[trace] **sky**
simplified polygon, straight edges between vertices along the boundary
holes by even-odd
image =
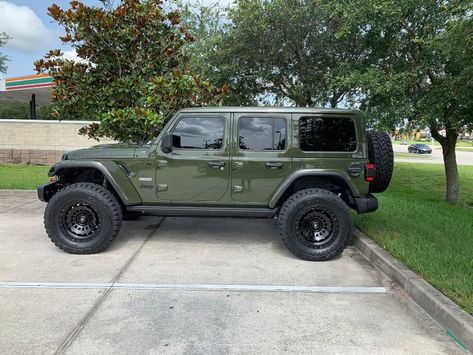
[[[71,59],[75,57],[75,52],[69,47],[63,45],[58,38],[63,33],[60,27],[51,21],[51,19],[47,14],[47,9],[53,2],[62,8],[69,8],[69,0],[14,0],[6,1],[0,0],[0,32],[6,32],[11,38],[4,48],[0,48],[0,52],[9,56],[10,60],[7,64],[8,67],[6,75],[0,75],[4,77],[10,77],[35,74],[33,62],[43,57],[45,53],[51,49],[61,49],[67,57]],[[201,0],[202,4],[209,5],[218,2],[225,5],[231,2],[231,0],[216,1],[217,0]],[[100,5],[100,2],[96,0],[81,0],[87,5]]]

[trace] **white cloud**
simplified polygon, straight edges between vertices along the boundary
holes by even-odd
[[[32,9],[26,6],[19,6],[6,1],[0,1],[0,32],[6,32],[11,38],[7,43],[6,47],[17,50],[22,52],[31,53],[36,51],[42,49],[50,43],[53,36],[51,32],[44,24]]]
[[[70,60],[79,63],[89,63],[88,61],[84,59],[79,57],[76,52],[75,49],[69,49],[71,50],[66,50],[62,51],[63,53],[62,58],[66,60]]]
[[[63,55],[62,57],[67,60],[71,60],[77,62],[82,61],[82,59],[78,57],[78,56],[75,50],[73,49],[69,50],[67,50],[63,51]]]

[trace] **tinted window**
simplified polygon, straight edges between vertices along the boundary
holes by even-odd
[[[339,151],[343,152],[356,150],[356,135],[354,122],[351,119],[342,117],[301,117],[299,122],[300,148],[304,151]]]
[[[243,150],[284,150],[286,141],[286,123],[285,119],[268,117],[244,117],[239,120],[239,148]]]
[[[223,145],[224,131],[224,119],[220,117],[211,118],[209,117],[184,117],[178,123],[173,132],[173,146],[177,148],[198,149],[221,149]]]

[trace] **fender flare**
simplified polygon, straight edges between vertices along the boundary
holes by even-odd
[[[269,208],[275,208],[279,200],[294,181],[302,177],[325,177],[330,176],[335,177],[342,180],[346,185],[349,189],[353,197],[355,198],[360,196],[358,191],[356,187],[353,183],[347,176],[343,174],[338,171],[330,171],[318,169],[303,169],[294,173],[287,178],[276,190],[269,202]]]
[[[61,170],[76,168],[93,168],[98,170],[105,176],[107,180],[112,186],[120,198],[122,203],[125,205],[130,205],[141,204],[142,201],[139,195],[131,181],[123,170],[118,164],[113,161],[80,161],[68,160],[66,161],[62,161],[52,166],[48,173],[48,176],[60,175]]]

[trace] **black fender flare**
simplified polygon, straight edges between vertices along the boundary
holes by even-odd
[[[303,169],[294,173],[287,178],[276,190],[272,196],[269,202],[269,208],[275,208],[279,200],[295,180],[302,177],[325,177],[330,176],[335,177],[342,180],[346,185],[354,198],[360,197],[360,195],[356,187],[348,177],[338,171],[331,171],[316,169]]]
[[[122,203],[125,205],[132,205],[141,204],[142,200],[128,176],[116,162],[112,161],[80,161],[69,160],[65,161],[62,161],[52,166],[48,173],[48,176],[62,175],[60,171],[73,168],[93,168],[99,170],[105,177],[114,189],[120,198]]]

